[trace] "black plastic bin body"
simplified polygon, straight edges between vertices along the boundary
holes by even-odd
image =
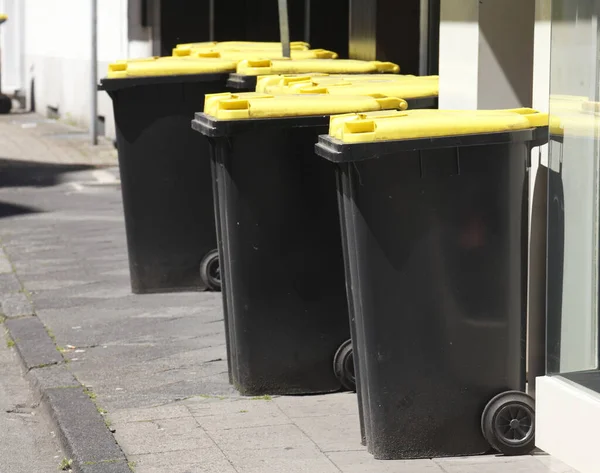
[[[358,359],[361,405],[367,446],[377,459],[401,459],[480,454],[491,450],[482,433],[482,412],[489,400],[501,392],[525,389],[525,365],[528,199],[528,171],[531,148],[543,139],[535,129],[514,132],[373,143],[347,144],[328,136],[320,137],[317,154],[338,164],[338,193],[346,255],[346,275],[350,289],[355,355]]]
[[[223,294],[228,308],[228,324],[233,384],[244,395],[325,393],[339,390],[341,386],[332,369],[332,361],[338,347],[350,337],[335,183],[335,166],[314,157],[314,145],[319,135],[327,131],[329,117],[291,118],[218,122],[203,114],[198,114],[193,127],[212,138],[213,149],[212,160],[222,246],[221,263],[225,277]]]
[[[330,116],[255,119],[231,121],[218,120],[205,114],[197,114],[192,127],[211,139],[217,222],[222,240],[220,260],[225,280],[223,294],[227,310],[231,377],[236,388],[244,395],[325,393],[339,391],[343,387],[333,371],[333,360],[338,348],[350,338],[342,243],[339,222],[335,166],[315,157],[314,146],[319,136],[328,130]],[[435,103],[435,97],[410,102],[414,106],[430,106]]]
[[[117,140],[132,289],[134,293],[152,293],[202,289],[203,285],[199,269],[201,261],[208,252],[217,248],[208,140],[191,130],[189,124],[195,112],[203,109],[205,94],[223,92],[229,74],[195,74],[187,75],[102,80],[100,88],[110,95],[113,101],[117,135]]]

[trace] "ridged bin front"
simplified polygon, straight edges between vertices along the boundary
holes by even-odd
[[[200,289],[202,285],[199,269],[201,261],[208,252],[217,248],[208,141],[190,128],[190,121],[196,112],[203,109],[205,94],[219,92],[224,89],[228,74],[200,74],[164,77],[152,77],[103,80],[101,87],[108,92],[113,101],[114,109],[132,288],[134,293],[150,293]]]
[[[377,459],[405,459],[478,454],[491,450],[482,433],[481,416],[488,401],[500,392],[525,389],[525,354],[528,164],[535,133],[532,129],[505,133],[370,143],[347,144],[328,136],[321,137],[316,153],[338,164],[338,196],[342,213],[342,232],[345,242],[346,264],[352,320],[355,325],[354,354],[359,357],[359,378],[367,446]]]

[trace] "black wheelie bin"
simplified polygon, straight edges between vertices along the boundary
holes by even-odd
[[[329,135],[321,136],[315,151],[327,161],[336,163],[346,266],[356,354],[367,448],[378,459],[404,459],[481,454],[493,448],[509,455],[529,452],[534,446],[534,401],[525,394],[525,367],[528,207],[528,170],[532,148],[547,141],[547,116],[525,108],[513,111],[450,111],[420,110],[371,114],[350,114],[332,118]]]
[[[238,94],[218,94],[206,98],[205,113],[198,113],[192,127],[211,140],[218,222],[220,228],[223,272],[225,277],[223,293],[228,310],[227,323],[231,373],[235,387],[244,395],[325,393],[341,390],[342,384],[332,366],[336,352],[350,337],[343,259],[333,165],[313,155],[318,135],[327,132],[330,114],[360,110],[403,109],[407,103],[397,98],[375,98],[367,96],[337,96],[319,95],[273,96],[255,93]]]
[[[219,290],[221,285],[216,236],[211,173],[209,159],[199,160],[198,154],[209,155],[209,146],[206,140],[190,129],[189,124],[196,111],[203,109],[205,94],[224,91],[228,74],[236,68],[237,61],[216,59],[198,59],[165,57],[117,62],[110,66],[108,77],[102,80],[99,88],[107,92],[113,100],[132,289],[135,294],[205,289]]]

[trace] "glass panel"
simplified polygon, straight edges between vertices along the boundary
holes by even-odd
[[[600,0],[553,0],[550,115],[551,113],[551,134],[549,162],[548,209],[548,285],[547,314],[548,372],[552,374],[598,369],[598,196],[599,168],[598,164],[600,115],[599,92],[599,53],[598,49],[600,6]]]

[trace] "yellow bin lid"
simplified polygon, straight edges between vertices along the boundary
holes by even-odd
[[[255,50],[282,49],[282,42],[258,42],[236,41],[226,41],[224,42],[210,42],[188,43],[180,44],[176,45],[176,48],[204,48],[222,50],[230,49],[231,50],[254,49]],[[289,43],[291,50],[306,50],[310,49],[309,43],[297,41]]]
[[[391,109],[396,110],[404,110],[408,107],[404,100],[390,97],[370,96],[311,96],[299,95],[275,96],[253,92],[236,94],[228,93],[206,95],[204,112],[209,115],[222,120],[232,120],[281,117],[293,117],[337,114],[351,112],[371,111]]]
[[[341,95],[368,95],[376,93],[387,96],[398,97],[405,99],[416,99],[428,97],[437,97],[439,92],[439,84],[437,80],[411,78],[403,80],[364,80],[354,83],[348,80],[344,80],[330,83],[324,82],[319,85],[311,85],[311,82],[295,82],[288,86],[273,86],[265,88],[265,92],[275,94],[318,94]]]
[[[109,79],[176,75],[230,73],[236,70],[237,61],[230,60],[208,58],[174,57],[161,57],[159,58],[153,58],[137,59],[126,61],[119,61],[109,65],[107,76]]]
[[[320,73],[316,74],[290,74],[261,76],[257,78],[257,82],[256,91],[276,94],[297,93],[295,90],[303,87],[323,85],[341,85],[356,84],[366,82],[403,82],[416,79],[423,81],[427,80],[432,81],[439,81],[439,76],[422,76],[391,74],[378,73],[370,74],[335,74]]]
[[[246,59],[254,58],[261,59],[278,59],[282,58],[282,52],[276,49],[256,50],[252,49],[238,50],[220,50],[212,49],[182,48],[176,48],[172,52],[173,56],[186,57],[186,56],[231,59],[240,61]],[[338,53],[322,49],[317,49],[313,50],[296,50],[291,51],[291,58],[295,60],[298,59],[334,59],[338,57]]]
[[[239,62],[236,73],[251,76],[280,74],[325,73],[350,74],[355,73],[359,74],[372,73],[399,73],[400,69],[398,65],[389,62],[371,61],[365,61],[346,59],[319,59],[291,60],[287,59],[269,60],[254,60],[250,59]]]
[[[531,109],[521,109],[471,111],[459,110],[416,110],[392,112],[381,114],[357,113],[331,117],[329,135],[346,143],[355,143],[372,142],[388,140],[401,140],[477,134],[521,130],[548,125],[548,114]]]

